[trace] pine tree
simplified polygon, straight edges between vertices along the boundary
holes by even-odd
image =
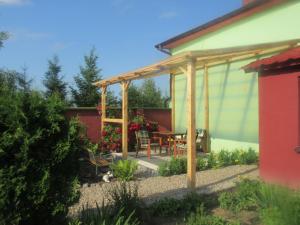
[[[84,56],[84,61],[85,65],[80,67],[80,73],[76,76],[74,78],[76,86],[76,89],[71,87],[71,91],[73,99],[73,101],[76,105],[80,107],[95,106],[98,104],[100,97],[100,92],[99,88],[93,85],[93,83],[102,79],[102,76],[100,75],[101,69],[98,68],[97,63],[98,57],[96,53],[95,54],[95,49],[92,49],[89,54]]]
[[[61,71],[61,67],[59,64],[59,60],[57,56],[54,56],[53,59],[48,61],[48,70],[45,74],[45,78],[43,82],[44,86],[46,87],[46,91],[45,93],[46,97],[49,97],[54,94],[58,95],[64,101],[67,93],[66,86],[67,84],[63,81],[63,77],[61,76],[60,75]]]

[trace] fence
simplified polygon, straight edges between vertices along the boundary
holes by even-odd
[[[91,141],[95,143],[100,141],[101,137],[101,117],[99,112],[96,107],[80,107],[78,108],[68,108],[66,114],[67,118],[75,117],[77,116],[82,124],[86,127],[86,132],[87,136]],[[159,128],[160,131],[171,130],[171,109],[163,108],[145,108],[141,109],[131,109],[135,112],[143,113],[146,119],[153,121],[158,122]]]

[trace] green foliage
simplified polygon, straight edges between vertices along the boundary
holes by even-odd
[[[38,93],[8,92],[4,95],[0,95],[0,199],[0,224],[59,224],[64,220],[68,210],[68,206],[78,199],[79,195],[77,173],[78,175],[78,162],[79,152],[85,147],[85,143],[82,139],[81,128],[75,118],[69,121],[64,117],[65,109],[65,104],[57,97],[53,96],[46,100]]]
[[[286,188],[281,187],[272,185],[262,184],[259,189],[257,196],[257,202],[260,208],[260,214],[261,220],[264,225],[296,225],[300,224],[300,191],[296,191],[290,190]]]
[[[99,88],[93,85],[93,83],[102,79],[101,74],[100,76],[101,69],[98,68],[97,63],[98,57],[95,52],[95,49],[92,49],[89,54],[84,56],[84,59],[85,65],[80,67],[80,73],[74,78],[76,86],[76,88],[71,88],[71,92],[73,97],[73,101],[78,107],[89,106],[96,106],[98,103],[100,94],[99,89]]]
[[[217,156],[214,152],[210,152],[208,155],[207,160],[207,169],[215,168],[217,165]]]
[[[168,198],[164,198],[157,201],[150,205],[149,209],[151,213],[151,215],[156,216],[168,217],[169,216],[189,215],[191,212],[195,212],[198,207],[202,204],[203,204],[207,207],[211,208],[215,206],[216,206],[217,202],[213,196],[205,195],[200,195],[196,193],[192,192],[184,196],[184,198],[180,199]]]
[[[158,171],[161,176],[167,176],[176,175],[184,173],[186,173],[187,167],[187,162],[186,158],[176,158],[172,157],[170,161],[168,162],[163,163],[159,165],[159,167]]]
[[[59,64],[59,60],[57,56],[54,56],[53,59],[48,61],[48,70],[45,74],[45,78],[43,81],[43,83],[46,89],[45,93],[46,97],[51,97],[49,96],[55,95],[59,96],[62,100],[65,100],[66,95],[67,91],[66,90],[66,86],[67,84],[63,81],[63,77],[61,76],[60,75],[61,71],[61,67]]]
[[[231,157],[231,153],[228,151],[222,150],[218,153],[217,157],[218,161],[218,167],[223,167],[227,166],[232,165]]]
[[[224,219],[220,217],[209,215],[205,212],[203,204],[197,209],[198,210],[194,213],[191,213],[187,220],[187,225],[239,225],[241,224],[237,221],[227,221]]]
[[[222,150],[218,153],[212,152],[205,156],[197,157],[196,168],[199,171],[215,168],[220,168],[225,167],[231,165],[235,165],[240,164],[240,165],[258,163],[258,156],[257,152],[250,148],[248,151],[240,150],[231,151]],[[172,158],[170,162],[165,162],[159,165],[159,170],[158,168],[159,175],[164,176],[169,176],[177,174],[181,174],[186,173],[186,163],[187,163],[185,158],[175,158],[177,159]]]
[[[118,178],[122,181],[129,181],[133,179],[134,178],[134,174],[136,171],[138,167],[138,165],[136,161],[130,160],[120,160],[115,163],[111,164],[110,167],[112,169],[114,176]]]
[[[138,225],[139,223],[137,219],[132,217],[134,217],[134,211],[127,217],[123,215],[123,209],[122,209],[116,214],[114,214],[113,207],[109,205],[104,205],[104,202],[100,208],[98,204],[96,204],[96,209],[90,209],[87,204],[86,207],[83,206],[78,218],[74,219],[69,222],[69,225]]]
[[[24,69],[22,73],[12,70],[8,70],[0,69],[0,94],[3,95],[10,93],[13,93],[17,91],[23,91],[27,92],[30,91],[30,87],[32,80],[28,80],[26,72],[26,69]]]
[[[241,150],[240,152],[239,161],[240,164],[253,164],[258,162],[258,155],[256,151],[250,148],[246,151]]]
[[[247,179],[245,179],[238,183],[237,182],[236,190],[233,192],[224,192],[220,194],[219,199],[220,207],[226,209],[231,210],[237,212],[243,210],[255,209],[257,206],[257,204],[255,200],[259,190],[260,182]]]
[[[138,87],[134,85],[133,84],[129,86],[128,93],[128,104],[129,108],[140,107],[156,107],[160,108],[161,107],[165,107],[165,97],[163,97],[161,91],[156,85],[154,80],[152,79],[145,79],[141,85],[142,86]]]
[[[111,185],[109,189],[105,190],[108,197],[109,203],[112,207],[113,216],[114,215],[115,215],[122,210],[122,215],[126,217],[126,218],[130,216],[135,211],[134,218],[142,218],[142,203],[140,199],[138,197],[138,187],[135,183],[123,182],[119,182]]]
[[[152,215],[157,216],[167,217],[168,216],[176,216],[181,209],[182,208],[180,200],[172,198],[163,198],[153,203],[149,208],[150,211]]]

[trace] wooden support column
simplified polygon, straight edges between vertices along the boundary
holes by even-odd
[[[127,159],[128,153],[128,89],[130,82],[128,81],[124,81],[121,83],[122,91],[122,155],[123,159]]]
[[[208,71],[208,67],[206,64],[204,67],[204,128],[206,131],[206,135],[205,146],[204,151],[206,152],[210,152],[210,140],[209,123],[209,90]]]
[[[173,132],[175,132],[175,118],[176,120],[175,115],[175,77],[172,73],[170,76],[171,88],[171,110],[172,108],[171,115],[171,127]]]
[[[101,134],[102,136],[102,132],[104,128],[104,125],[105,121],[104,121],[106,117],[106,100],[107,88],[106,86],[102,86],[101,89]]]
[[[195,62],[194,60],[190,60],[187,64],[187,184],[188,188],[193,189],[195,188],[196,180],[196,132],[195,109],[195,74]]]

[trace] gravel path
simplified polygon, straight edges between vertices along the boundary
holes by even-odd
[[[255,179],[258,178],[258,169],[256,165],[243,165],[241,166],[231,166],[219,169],[214,169],[205,171],[197,172],[196,177],[196,191],[199,193],[203,193],[207,194],[224,190],[234,187],[236,181],[237,181],[241,178],[251,178]],[[187,193],[186,185],[187,177],[184,173],[183,175],[177,175],[168,177],[154,176],[136,181],[134,182],[138,184],[139,190],[139,197],[147,204],[163,197],[169,197],[180,198]],[[70,208],[70,214],[73,215],[80,209],[82,205],[86,205],[88,203],[89,207],[94,207],[96,202],[101,203],[106,200],[104,192],[113,184],[100,182],[89,186],[84,185],[80,190],[81,192],[81,196],[79,202]]]

